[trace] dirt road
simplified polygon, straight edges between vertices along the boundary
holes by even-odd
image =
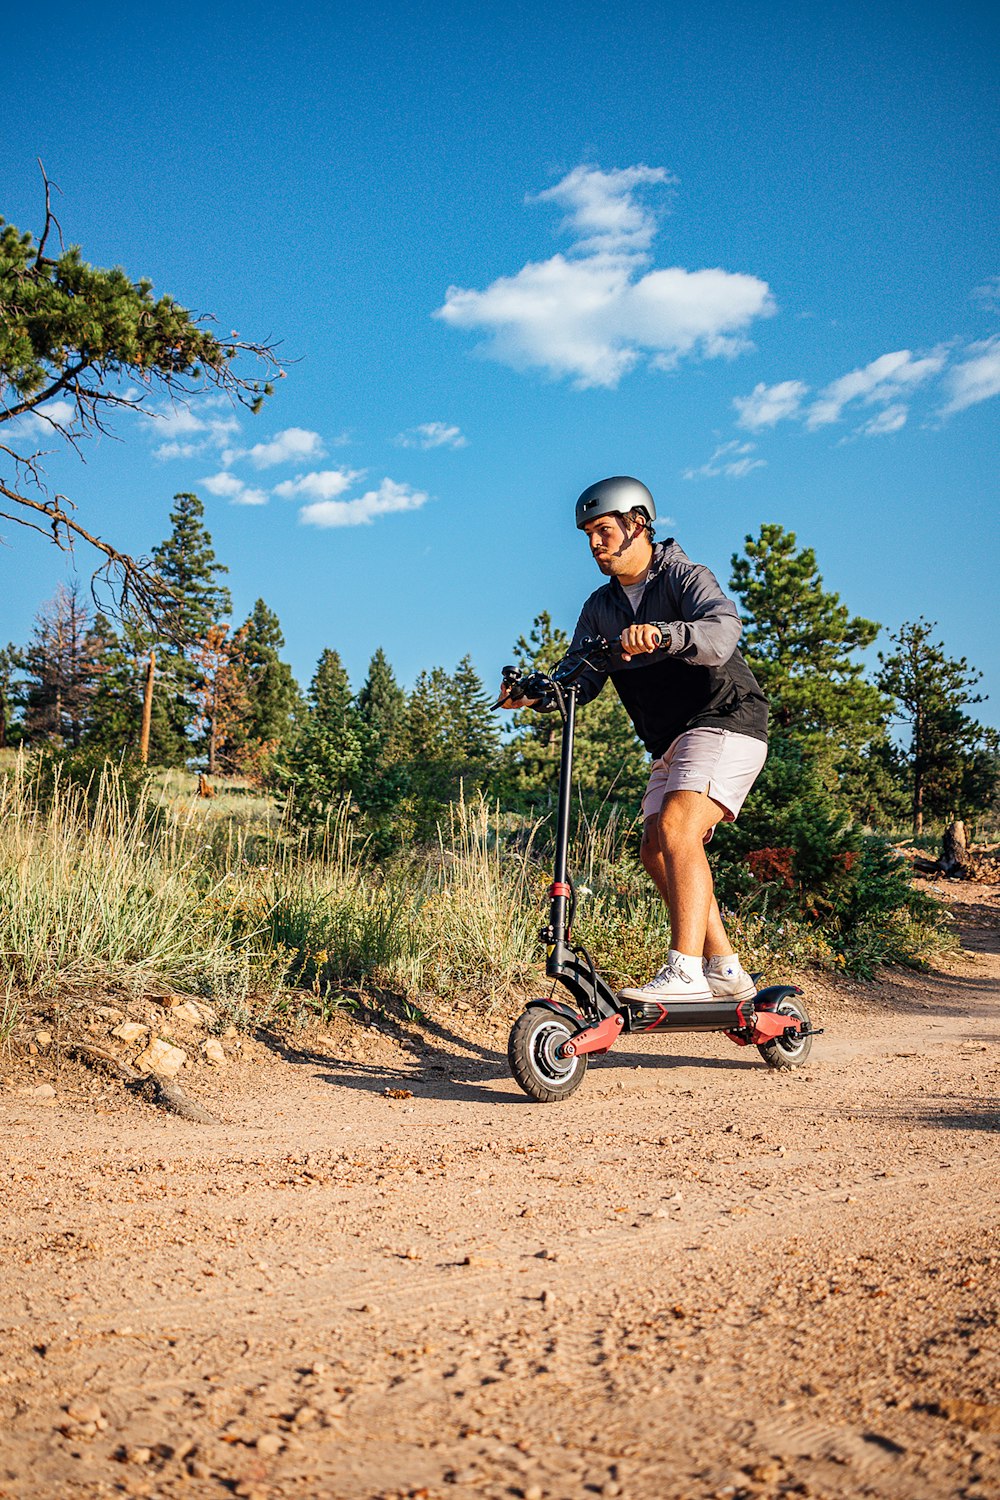
[[[195,1126],[118,1096],[114,1086],[54,1071],[55,1101],[0,1096],[9,1181],[4,1197],[0,1489],[3,1499],[117,1496],[348,1500],[394,1497],[556,1500],[795,1496],[991,1500],[1000,1493],[996,1084],[1000,1005],[1000,907],[995,890],[965,888],[959,911],[971,954],[938,973],[812,993],[825,1033],[803,1073],[781,1076],[717,1037],[621,1043],[565,1105],[535,1106],[516,1093],[495,1043],[464,1043],[439,1030],[408,1047],[380,1034],[317,1040],[284,1056],[253,1043],[240,1063],[189,1085],[223,1122]]]

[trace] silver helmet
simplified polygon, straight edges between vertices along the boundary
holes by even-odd
[[[608,514],[623,515],[635,510],[643,510],[651,523],[656,517],[655,503],[649,490],[637,479],[627,476],[612,476],[589,486],[579,497],[576,503],[576,524],[578,529],[583,529],[586,524],[600,516]]]

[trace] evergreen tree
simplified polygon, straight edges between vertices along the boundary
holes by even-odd
[[[475,795],[486,783],[496,765],[500,742],[499,728],[491,699],[487,694],[470,658],[467,654],[459,663],[445,690],[443,737],[452,780],[462,785],[466,796]]]
[[[195,697],[202,669],[194,658],[195,648],[206,640],[211,629],[231,614],[231,600],[228,589],[218,581],[228,570],[216,560],[210,535],[204,524],[204,507],[196,495],[186,492],[177,494],[170,516],[171,535],[154,549],[153,558],[158,572],[171,594],[162,612],[160,629],[155,635],[133,622],[132,633],[137,654],[146,655],[151,647],[156,646],[157,664],[150,743],[150,762],[166,766],[183,766],[193,750],[191,735],[198,706]]]
[[[408,796],[410,785],[409,769],[405,762],[404,727],[406,712],[406,695],[398,685],[391,667],[382,648],[378,648],[370,661],[367,677],[357,697],[357,708],[364,738],[364,751],[355,787],[355,795],[365,818],[365,827],[375,853],[385,855],[398,840],[413,834],[414,826]]]
[[[310,688],[307,706],[299,732],[289,756],[283,776],[292,791],[294,815],[298,820],[314,824],[323,822],[327,815],[354,792],[364,757],[365,735],[363,723],[353,701],[349,680],[336,650],[326,649],[321,655]]]
[[[358,711],[368,731],[374,755],[381,765],[386,765],[397,759],[401,749],[400,738],[406,707],[406,695],[396,682],[395,676],[382,648],[379,647],[371,659],[366,679],[358,695],[357,702]]]
[[[14,738],[13,723],[14,697],[14,675],[16,670],[17,650],[12,644],[5,648],[0,648],[0,749],[6,748]]]
[[[176,397],[215,387],[256,412],[271,389],[265,378],[276,366],[270,349],[231,337],[221,342],[212,330],[211,321],[189,312],[169,296],[154,297],[149,280],[132,281],[120,267],[109,270],[89,266],[76,245],[54,251],[54,232],[58,227],[50,207],[50,184],[43,174],[46,216],[39,239],[0,220],[0,423],[11,423],[0,449],[0,482],[7,518],[48,534],[58,547],[69,548],[77,538],[97,549],[105,568],[144,609],[154,606],[160,589],[147,564],[139,563],[87,529],[74,505],[46,488],[44,474],[33,457],[35,427],[17,419],[44,407],[47,431],[77,448],[82,438],[107,431],[112,418],[123,409],[137,411],[150,390]],[[258,361],[264,381],[238,374],[237,363],[247,354]]]
[[[292,731],[292,717],[300,702],[300,695],[290,667],[279,656],[285,645],[278,616],[259,598],[240,632],[242,644],[241,658],[245,679],[247,699],[245,731],[248,745],[262,747],[271,756],[289,741]]]
[[[888,702],[877,686],[865,680],[861,652],[874,641],[880,628],[876,622],[850,615],[836,593],[825,590],[812,548],[798,549],[796,535],[775,524],[763,524],[758,537],[746,536],[744,556],[733,555],[731,586],[741,601],[744,630],[742,651],[770,700],[772,728],[802,747],[816,761],[830,786],[839,786],[845,804],[852,807],[871,794],[870,778],[864,794],[866,752],[885,741]]]
[[[890,638],[896,649],[888,655],[880,654],[879,687],[897,701],[911,730],[907,767],[914,834],[922,833],[925,816],[951,818],[989,807],[996,788],[998,736],[967,715],[966,707],[983,701],[983,695],[972,692],[982,675],[963,658],[948,658],[942,643],[931,640],[935,625],[921,618],[915,623],[905,623]]]
[[[62,742],[78,747],[86,725],[89,705],[95,691],[97,647],[91,631],[91,612],[83,597],[77,580],[70,585],[60,584],[54,597],[38,614],[30,643],[19,655],[17,664],[24,675],[20,688],[24,734],[31,743]]]
[[[104,613],[98,613],[93,621],[92,634],[95,651],[96,678],[85,739],[85,744],[115,760],[137,751],[140,739],[143,694],[147,657],[141,655],[141,649],[130,637],[127,625],[120,637]]]
[[[614,689],[606,686],[599,695],[577,713],[574,767],[577,791],[594,808],[637,808],[648,777],[648,758]],[[499,775],[503,798],[521,807],[549,807],[555,804],[558,780],[560,729],[558,713],[527,710],[513,714],[513,734],[504,748]],[[515,644],[513,657],[522,670],[550,671],[569,650],[569,636],[553,625],[550,615],[545,611],[535,619],[528,638],[521,636]]]

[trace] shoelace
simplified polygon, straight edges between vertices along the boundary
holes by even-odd
[[[643,988],[652,989],[658,987],[668,980],[678,978],[688,984],[693,983],[690,976],[674,964],[668,963],[662,967],[651,980]]]

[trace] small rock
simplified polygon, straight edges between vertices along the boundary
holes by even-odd
[[[226,1066],[228,1059],[220,1041],[213,1037],[202,1042],[201,1048],[205,1061],[214,1066]]]
[[[200,1024],[202,1020],[201,1012],[193,1002],[183,1001],[172,1009],[171,1020],[185,1021],[195,1024]]]
[[[67,1414],[72,1420],[82,1423],[96,1423],[103,1417],[103,1413],[98,1403],[82,1398],[73,1401],[66,1408]]]
[[[543,1500],[543,1491],[540,1485],[533,1483],[525,1487],[523,1491],[523,1500]]]
[[[43,1084],[38,1086],[31,1091],[31,1097],[40,1101],[54,1100],[56,1096],[56,1090],[51,1084]]]
[[[175,1077],[187,1060],[187,1055],[182,1049],[175,1047],[158,1037],[154,1037],[144,1051],[135,1058],[134,1065],[140,1072],[147,1073],[151,1072],[167,1078]]]
[[[222,1031],[221,1036],[225,1039],[234,1039],[238,1038],[238,1032],[236,1026],[230,1025]]]
[[[45,1030],[39,1030],[35,1035],[34,1039],[39,1048],[46,1051],[51,1045],[52,1041],[52,1037],[51,1033]]]
[[[138,1023],[130,1022],[123,1022],[111,1031],[112,1036],[121,1040],[127,1044],[131,1044],[142,1040],[148,1035],[148,1027]]]
[[[98,1006],[94,1013],[97,1019],[110,1024],[122,1022],[125,1018],[124,1012],[113,1007],[105,1006]]]
[[[295,1414],[292,1420],[292,1424],[296,1429],[308,1425],[316,1420],[318,1416],[318,1412],[313,1408],[307,1405],[303,1405]]]
[[[280,1453],[284,1445],[282,1438],[279,1434],[271,1432],[260,1435],[256,1442],[256,1450],[261,1456],[272,1457]]]
[[[125,1451],[125,1457],[127,1462],[138,1465],[147,1465],[151,1460],[153,1455],[150,1448],[142,1446],[128,1446]]]

